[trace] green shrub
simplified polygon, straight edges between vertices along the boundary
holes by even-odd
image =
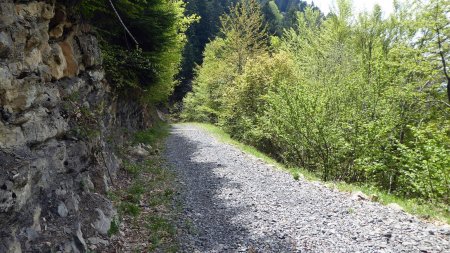
[[[271,56],[269,55],[262,55],[248,61],[241,75],[236,79],[235,83],[228,88],[224,96],[223,112],[220,118],[219,124],[223,126],[226,131],[230,133],[232,137],[253,145],[270,152],[270,136],[267,136],[265,132],[261,126],[267,123],[264,113],[267,109],[267,97],[269,93],[286,83],[296,82],[297,77],[294,71],[295,67],[291,58],[288,54],[281,52]]]
[[[398,166],[400,170],[398,174],[398,191],[404,195],[432,200],[443,200],[449,204],[450,198],[450,141],[450,122],[448,119],[442,123],[430,123],[420,127],[411,127],[412,137],[410,141],[400,146],[400,154],[398,158]]]
[[[130,215],[136,217],[140,214],[141,211],[138,205],[139,204],[136,204],[128,202],[121,202],[119,206],[119,211],[125,214]]]

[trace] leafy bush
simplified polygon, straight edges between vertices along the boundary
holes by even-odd
[[[220,123],[226,130],[232,134],[232,137],[246,142],[259,147],[267,151],[271,151],[270,138],[266,133],[263,126],[267,124],[265,113],[268,108],[267,101],[269,93],[277,89],[281,86],[296,81],[297,77],[294,70],[295,66],[289,54],[281,52],[271,56],[265,54],[248,61],[242,74],[238,76],[234,84],[230,86],[224,96],[224,110],[222,114]]]
[[[448,154],[450,154],[450,122],[447,118],[443,123],[430,123],[420,127],[415,127],[411,126],[412,137],[409,142],[400,146],[400,155],[398,158],[398,166],[400,170],[398,174],[398,183],[401,187],[397,190],[407,196],[421,197],[427,199],[443,199],[447,204],[450,200],[450,158]]]

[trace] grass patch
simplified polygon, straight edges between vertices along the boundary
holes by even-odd
[[[167,168],[159,152],[150,152],[150,155],[143,160],[134,160],[127,155],[127,149],[124,149],[123,158],[124,160],[120,186],[112,192],[108,192],[108,195],[117,207],[120,219],[128,229],[129,233],[125,236],[131,238],[129,246],[137,252],[177,252],[177,245],[175,241],[176,231],[175,227],[172,223],[173,217],[176,215],[174,201],[175,188],[174,181],[174,176]],[[152,146],[151,150],[154,151],[163,147],[163,141],[164,137],[168,136],[170,126],[165,123],[159,123],[154,128],[136,133],[133,137],[130,146],[139,143],[149,144]]]
[[[334,187],[344,192],[353,192],[360,191],[370,196],[377,196],[377,201],[385,205],[392,203],[395,203],[399,205],[407,212],[427,220],[443,222],[449,224],[450,224],[450,208],[442,204],[429,203],[419,199],[408,199],[393,195],[380,190],[373,186],[350,184],[342,182],[324,182],[324,184],[330,187]],[[251,146],[239,142],[231,138],[230,135],[218,127],[210,124],[200,123],[180,123],[197,126],[207,131],[221,141],[232,145],[238,148],[244,152],[259,158],[265,162],[274,165],[278,168],[287,171],[292,174],[294,179],[298,181],[301,177],[311,181],[322,181],[319,176],[303,168],[289,168]]]
[[[139,131],[134,134],[133,141],[135,143],[141,143],[148,144],[152,145],[159,140],[163,139],[169,135],[170,125],[164,122],[159,122],[161,123],[158,123],[154,126],[153,127],[143,131]]]
[[[172,224],[172,222],[167,219],[160,217],[150,217],[147,221],[146,227],[151,231],[151,235],[150,239],[152,244],[150,250],[156,250],[161,244],[167,243],[166,239],[175,236],[176,232],[175,228]],[[176,245],[170,245],[165,248],[165,252],[177,252],[178,248]]]
[[[123,169],[130,174],[136,177],[136,176],[140,174],[143,168],[144,167],[140,164],[132,163],[128,161],[124,161],[123,164]]]
[[[154,207],[161,206],[159,205],[164,205],[168,203],[172,200],[172,198],[174,191],[171,189],[166,189],[166,190],[153,193],[152,194],[152,198],[148,201],[149,206]]]
[[[252,146],[246,145],[231,138],[230,135],[218,127],[210,124],[202,123],[180,123],[180,125],[192,125],[200,127],[206,130],[211,133],[218,139],[223,142],[230,144],[231,144],[237,147],[241,150],[245,152],[263,160],[268,163],[279,166],[283,166],[275,160],[269,157]]]
[[[143,166],[139,164],[133,163],[128,162],[130,161],[124,161],[123,166],[123,167],[127,172],[135,177],[139,175],[143,168]]]
[[[143,194],[145,190],[142,182],[141,181],[137,181],[128,189],[128,193],[139,196]]]
[[[135,217],[137,217],[141,212],[141,211],[138,205],[134,203],[126,201],[122,202],[121,202],[119,206],[119,212],[122,214],[129,215]]]
[[[373,186],[367,185],[360,185],[350,184],[343,182],[334,182],[329,184],[329,186],[333,186],[340,190],[340,191],[349,192],[361,191],[362,192],[369,196],[376,196],[377,200],[376,201],[384,205],[387,205],[391,203],[395,203],[399,205],[407,212],[415,215],[423,219],[430,220],[434,220],[450,224],[450,215],[448,207],[442,204],[425,202],[424,200],[418,199],[408,199],[404,198],[388,193],[377,188]]]
[[[111,237],[113,235],[118,234],[119,230],[119,221],[118,223],[117,219],[113,219],[111,222],[110,227],[108,231],[108,236]]]

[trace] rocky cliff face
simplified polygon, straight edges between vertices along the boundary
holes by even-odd
[[[115,211],[110,202],[105,196],[120,165],[116,152],[120,147],[125,137],[121,129],[131,130],[146,126],[146,110],[125,99],[119,99],[104,78],[104,73],[101,67],[101,56],[97,39],[88,25],[81,25],[70,14],[70,7],[50,1],[24,1],[0,0],[0,252],[85,252],[90,245],[103,246],[107,244],[108,233]]]

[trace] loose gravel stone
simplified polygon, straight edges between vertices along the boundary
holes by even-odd
[[[187,252],[418,252],[450,252],[450,236],[447,229],[423,222],[408,214],[370,201],[352,198],[349,194],[336,191],[316,182],[308,182],[301,178],[297,181],[289,174],[265,164],[260,160],[244,153],[232,146],[220,142],[205,131],[192,125],[175,125],[167,142],[166,156],[177,175],[181,189],[180,198],[183,208],[180,224],[180,252]]]

